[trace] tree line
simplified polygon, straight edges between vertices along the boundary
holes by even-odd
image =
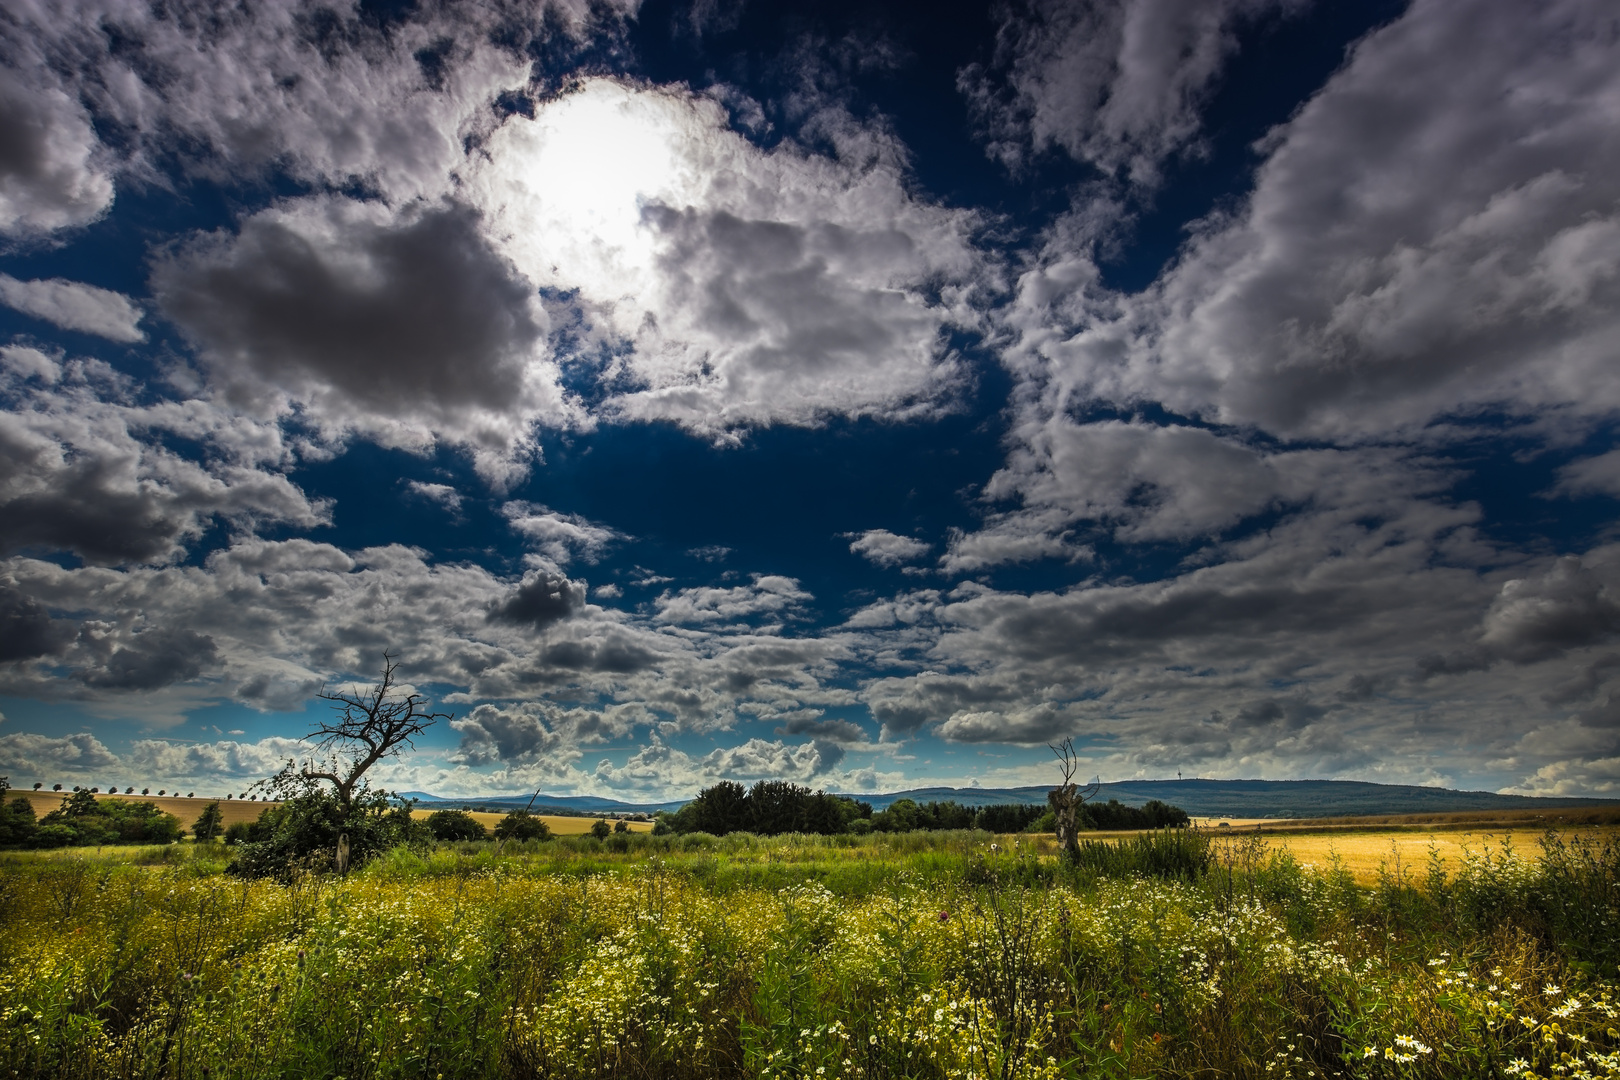
[[[774,835],[785,833],[833,834],[978,829],[998,833],[1053,832],[1056,808],[1037,804],[997,804],[973,807],[950,801],[918,802],[909,798],[898,799],[883,811],[874,812],[870,803],[783,781],[758,781],[750,789],[734,781],[722,781],[704,790],[678,811],[658,813],[653,834],[704,832],[719,836],[734,832]],[[1185,811],[1156,799],[1135,808],[1113,799],[1105,803],[1085,803],[1075,807],[1076,826],[1090,830],[1136,830],[1186,826],[1191,822]]]

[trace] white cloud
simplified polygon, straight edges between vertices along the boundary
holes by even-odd
[[[0,764],[16,781],[26,777],[36,778],[47,784],[58,782],[50,778],[59,775],[75,779],[86,776],[92,771],[118,765],[120,760],[93,734],[83,733],[62,737],[50,737],[27,733],[14,733],[0,736]]]
[[[578,515],[556,512],[542,506],[521,501],[505,503],[501,510],[513,530],[523,536],[538,552],[555,565],[565,565],[577,558],[588,563],[596,563],[611,543],[627,539],[624,535],[608,527],[593,523]]]
[[[1051,410],[1098,398],[1129,404],[1154,400],[1173,412],[1288,436],[1343,439],[1408,437],[1436,419],[1496,407],[1521,416],[1555,408],[1579,416],[1607,416],[1620,406],[1620,381],[1609,362],[1620,342],[1620,215],[1620,139],[1612,122],[1620,62],[1605,4],[1578,0],[1543,5],[1420,3],[1362,41],[1320,92],[1267,138],[1254,192],[1239,212],[1207,220],[1163,279],[1139,297],[1109,296],[1076,269],[1026,274],[1011,321],[1023,336],[1009,357],[1016,366],[1047,382]],[[1044,262],[1057,270],[1086,260],[1071,238],[1057,233]]]
[[[439,505],[452,514],[457,514],[461,511],[462,498],[459,492],[453,487],[449,485],[416,481],[407,481],[405,487],[411,493]]]
[[[815,133],[835,145],[836,156],[813,155],[786,141],[767,153],[729,129],[717,103],[676,90],[591,78],[579,89],[541,107],[533,120],[514,116],[489,138],[485,163],[466,188],[517,266],[536,283],[570,291],[602,341],[629,347],[603,374],[615,391],[603,412],[628,419],[670,420],[698,434],[725,438],[738,429],[770,423],[813,424],[830,415],[902,417],[936,412],[961,374],[943,339],[947,328],[978,322],[972,302],[987,269],[969,239],[978,222],[973,214],[927,203],[910,192],[897,143],[836,113],[823,116]]]
[[[664,593],[656,602],[659,622],[703,625],[742,620],[754,616],[791,617],[798,614],[803,604],[814,597],[801,588],[797,580],[777,575],[755,575],[751,584],[731,587],[699,587]]]
[[[24,77],[0,67],[0,144],[6,148],[0,158],[0,232],[25,237],[86,224],[100,216],[112,204],[114,188],[85,108],[60,86],[53,73],[35,70]]]
[[[1304,0],[1103,0],[1084,4],[1057,0],[1040,0],[1002,11],[996,60],[990,71],[976,64],[960,73],[959,84],[985,126],[991,155],[1017,167],[1031,154],[1054,146],[1110,175],[1121,174],[1136,184],[1155,185],[1164,159],[1194,147],[1201,123],[1198,111],[1226,60],[1237,51],[1236,26],[1275,10],[1292,11],[1304,6]]]
[[[128,297],[118,292],[63,279],[23,281],[0,272],[0,303],[64,328],[98,335],[114,341],[130,343],[144,340],[146,335],[137,327],[143,313]]]
[[[879,566],[887,568],[893,568],[920,558],[933,548],[931,544],[909,537],[902,536],[884,529],[871,529],[858,534],[847,534],[855,537],[848,546],[851,552],[860,555]]]

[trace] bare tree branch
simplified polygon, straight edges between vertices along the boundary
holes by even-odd
[[[317,723],[306,739],[327,755],[319,769],[312,759],[300,765],[291,760],[267,785],[275,790],[308,789],[320,782],[330,783],[345,810],[351,807],[357,791],[363,790],[365,774],[378,763],[414,746],[414,739],[438,720],[451,720],[454,714],[427,712],[427,699],[418,693],[399,694],[396,689],[397,666],[392,655],[385,653],[382,679],[363,694],[324,689],[316,696],[332,705],[334,717]]]

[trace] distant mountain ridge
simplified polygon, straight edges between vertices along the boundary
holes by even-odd
[[[1298,818],[1593,806],[1620,806],[1620,799],[1565,797],[1536,797],[1426,787],[1332,780],[1187,780],[1124,781],[1102,784],[1096,798],[1138,806],[1154,798],[1179,807],[1194,817],[1263,817]],[[1035,785],[1009,788],[962,788],[932,787],[873,794],[842,793],[882,810],[903,797],[919,802],[952,801],[969,807],[1003,803],[1044,804],[1049,786]],[[675,811],[689,799],[637,804],[593,796],[541,796],[534,800],[534,810],[574,815]],[[445,799],[423,792],[401,792],[403,796],[442,807],[509,809],[529,805],[530,794]]]

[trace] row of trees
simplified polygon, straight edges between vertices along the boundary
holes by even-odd
[[[904,797],[878,813],[868,803],[781,781],[761,781],[748,788],[734,781],[722,781],[706,789],[676,813],[660,812],[654,834],[700,832],[722,835],[737,831],[769,836],[789,832],[821,834],[976,829],[999,833],[1056,831],[1060,810],[1056,791],[1048,806],[1024,804],[997,804],[973,808],[950,800],[920,803]],[[1073,808],[1074,828],[1099,830],[1176,828],[1190,823],[1187,813],[1156,799],[1137,809],[1117,802],[1096,803],[1077,798]]]

